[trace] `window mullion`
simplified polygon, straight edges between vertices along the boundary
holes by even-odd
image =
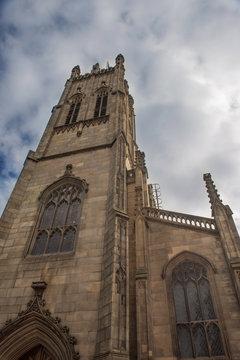
[[[205,314],[204,314],[202,302],[201,295],[199,288],[199,284],[198,286],[200,279],[201,281],[202,275],[201,278],[198,280],[194,282],[196,282],[197,292],[199,300],[200,307],[202,316],[202,320],[205,320]]]
[[[211,356],[211,347],[209,341],[207,332],[207,328],[208,322],[204,322],[204,328],[206,340],[207,341],[208,351],[209,356]]]
[[[190,334],[191,338],[192,348],[193,357],[196,358],[197,356],[196,357],[196,352],[194,340],[192,330],[192,324],[191,322],[187,325],[189,326]]]
[[[100,109],[99,116],[101,116],[103,103],[104,96],[104,92],[101,96],[101,102]]]
[[[188,318],[188,323],[186,324],[190,332],[191,340],[192,351],[193,353],[194,358],[196,357],[195,354],[195,348],[193,339],[192,330],[191,320],[189,307],[188,302],[187,292],[186,285],[189,282],[184,280],[184,273],[183,275],[183,281],[182,281],[184,293],[185,304]]]
[[[186,283],[189,281],[184,281],[183,279],[183,283],[184,295],[186,308],[188,319],[188,321],[191,322],[191,319],[189,307],[187,294]],[[184,280],[184,277],[183,278]]]
[[[187,313],[188,317],[188,325],[190,332],[192,349],[194,358],[196,358],[196,353],[194,341],[192,331],[192,325],[190,311],[188,302],[188,298],[186,285],[189,281],[189,279],[186,281],[183,280],[183,284],[184,293],[186,308]],[[184,279],[184,273],[183,275],[183,279]]]
[[[202,315],[203,325],[205,334],[206,342],[207,340],[208,352],[208,356],[211,356],[210,345],[208,339],[207,331],[206,326],[207,328],[207,322],[203,321],[209,319],[205,319],[204,308],[203,309],[202,299],[199,287],[199,282],[202,278],[202,273],[201,276],[199,280],[196,280],[197,293],[198,293],[199,302]]]
[[[71,196],[69,201],[68,202],[68,209],[67,209],[65,221],[64,226],[67,226],[69,224],[67,222],[70,210],[72,203],[72,198],[71,200],[72,196]]]
[[[61,232],[61,238],[59,246],[58,252],[61,252],[63,240],[64,234],[64,227],[63,227],[59,229]]]
[[[59,202],[55,203],[55,210],[53,218],[50,229],[52,230],[53,228],[56,215],[59,205]]]
[[[51,232],[49,228],[48,230],[46,230],[48,237],[47,235],[47,239],[45,249],[43,253],[44,254],[46,254],[46,250],[47,250],[50,237],[50,234]]]

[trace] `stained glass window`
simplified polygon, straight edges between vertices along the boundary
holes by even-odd
[[[103,116],[106,115],[107,103],[108,98],[108,94],[104,91],[102,91],[102,92],[98,94],[95,107],[94,116],[95,117]]]
[[[53,216],[55,211],[55,204],[51,202],[50,205],[49,203],[45,209],[42,219],[40,227],[43,228],[47,228],[51,227],[51,224],[53,220]]]
[[[173,288],[173,296],[175,311],[179,354],[181,358],[211,357],[224,355],[222,340],[219,324],[213,304],[207,272],[205,268],[200,264],[188,261],[184,261],[173,269],[171,281]]]
[[[72,251],[74,246],[75,232],[76,232],[74,228],[70,228],[65,231],[63,241],[62,248],[62,252],[65,252]]]
[[[40,255],[44,253],[47,242],[47,236],[48,238],[47,232],[44,231],[39,233],[36,239],[34,247],[32,251],[32,254],[35,255]]]
[[[69,184],[67,185],[62,185],[51,193],[49,195],[44,206],[43,212],[39,222],[35,243],[30,254],[35,255],[51,254],[61,252],[70,252],[74,250],[77,226],[79,221],[82,195],[82,190],[76,185]]]
[[[46,251],[46,253],[54,253],[58,252],[61,239],[61,231],[59,230],[57,230],[52,232],[49,238],[48,245]]]
[[[76,224],[79,214],[80,205],[81,201],[78,199],[74,199],[70,205],[69,213],[68,218],[68,224]]]
[[[67,211],[68,207],[68,203],[65,201],[64,201],[60,203],[57,208],[55,217],[54,222],[54,227],[61,226],[59,227],[64,226],[66,218]]]

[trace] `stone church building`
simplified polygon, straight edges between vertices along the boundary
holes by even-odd
[[[153,191],[153,187],[147,183],[147,170],[143,154],[136,145],[133,99],[129,93],[128,83],[124,78],[124,57],[118,54],[115,66],[102,69],[96,63],[90,73],[81,74],[79,66],[74,67],[57,106],[53,107],[52,114],[37,150],[29,152],[22,171],[1,219],[0,230],[0,360],[26,360],[149,359],[160,360],[189,359],[240,360],[240,243],[230,207],[222,203],[210,175],[204,175],[212,210],[212,218],[207,218],[160,209]]]

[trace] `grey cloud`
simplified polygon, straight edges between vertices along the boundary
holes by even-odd
[[[29,148],[35,148],[50,116],[51,109],[57,102],[73,65],[79,64],[83,73],[89,72],[93,63],[99,62],[104,68],[108,60],[111,66],[117,54],[122,52],[126,60],[126,74],[135,103],[136,121],[139,147],[146,153],[150,181],[160,183],[165,207],[173,210],[210,216],[210,209],[201,173],[211,171],[224,201],[229,202],[239,218],[240,197],[238,183],[239,175],[238,164],[240,155],[239,146],[239,116],[240,70],[239,65],[240,47],[239,39],[240,25],[239,21],[240,3],[234,0],[204,1],[167,1],[149,0],[147,7],[144,0],[115,2],[108,0],[99,1],[47,0],[33,2],[12,0],[7,3],[2,11],[1,20],[5,30],[4,37],[0,39],[0,48],[2,57],[0,93],[1,109],[0,129],[3,140],[0,149],[9,160],[6,166],[6,174],[14,170],[19,172]],[[3,208],[14,181],[10,178],[2,180],[0,200]],[[21,116],[21,123],[16,125],[16,117]],[[29,135],[28,141],[24,140],[24,133]]]

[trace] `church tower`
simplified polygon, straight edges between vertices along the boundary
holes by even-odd
[[[204,175],[212,210],[212,217],[208,218],[159,209],[151,186],[147,182],[148,175],[144,155],[136,146],[133,102],[124,75],[124,57],[118,54],[114,68],[100,69],[99,64],[95,64],[90,72],[82,75],[78,65],[73,68],[58,104],[53,107],[50,119],[36,151],[30,151],[0,222],[0,360],[62,360],[97,359],[168,360],[189,358],[230,360],[240,360],[240,243],[230,208],[222,203],[209,173]]]
[[[81,75],[79,66],[74,67],[58,104],[53,108],[51,117],[36,152],[30,151],[28,155],[22,171],[2,217],[1,228],[1,265],[6,268],[5,279],[2,278],[1,291],[5,299],[2,303],[1,325],[10,320],[14,322],[20,312],[30,311],[27,304],[36,298],[39,310],[45,322],[45,308],[51,312],[51,316],[61,319],[60,332],[67,326],[67,338],[70,342],[68,347],[72,352],[71,358],[62,350],[61,356],[57,356],[55,335],[47,339],[40,341],[42,333],[46,333],[47,323],[35,331],[31,331],[36,321],[34,315],[25,330],[20,324],[17,332],[12,329],[3,329],[3,343],[0,358],[10,360],[19,358],[36,346],[41,346],[51,359],[77,359],[77,351],[84,358],[128,358],[129,348],[127,295],[128,283],[128,259],[127,255],[128,229],[126,174],[134,166],[135,134],[133,99],[129,94],[127,82],[124,78],[124,57],[118,54],[115,66],[100,70],[99,63],[93,66],[91,73]],[[8,334],[13,332],[12,341],[16,344],[11,350]],[[27,315],[23,312],[22,319],[23,324]],[[44,298],[45,307],[41,302]]]

